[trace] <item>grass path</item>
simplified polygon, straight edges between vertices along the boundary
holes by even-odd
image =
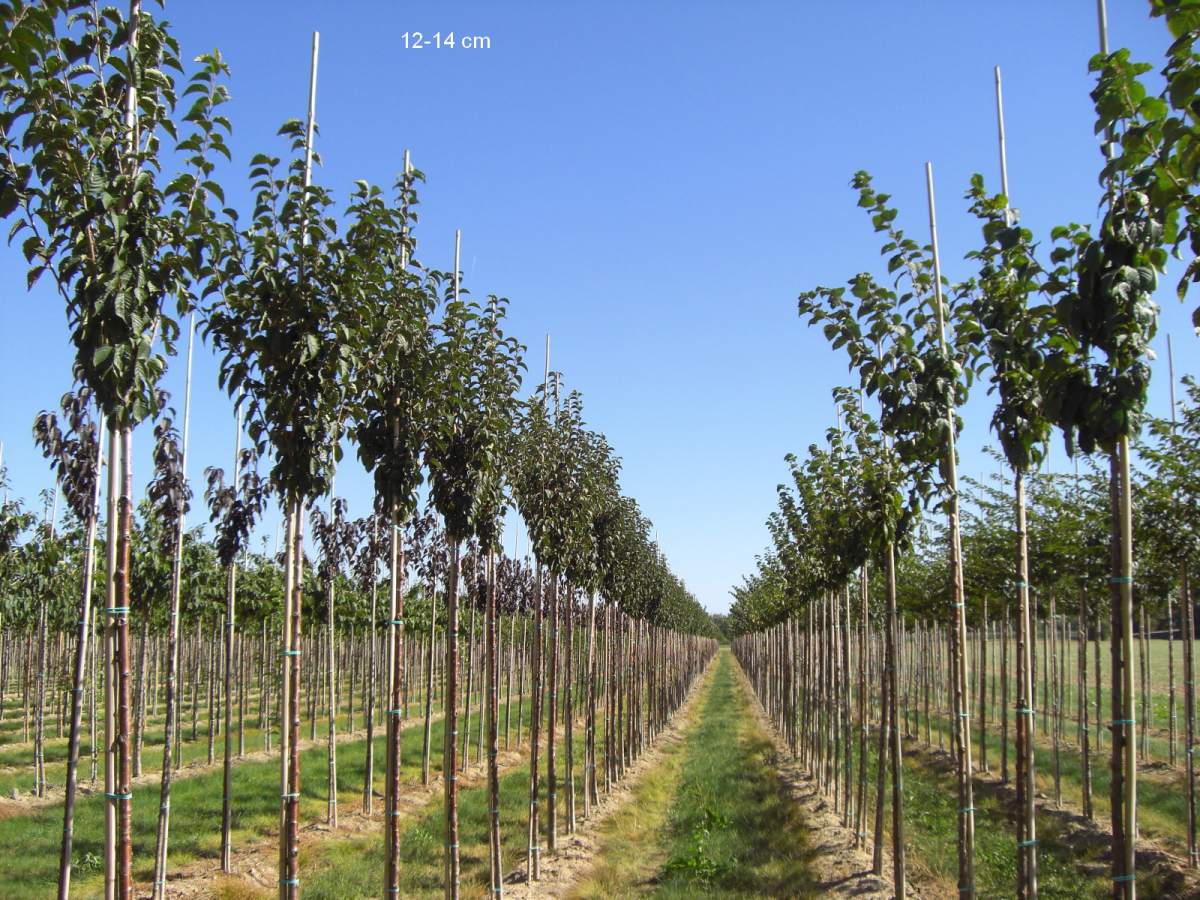
[[[707,897],[818,896],[811,865],[813,851],[807,846],[797,807],[779,781],[773,765],[774,745],[751,711],[751,699],[735,677],[728,649],[721,651],[716,672],[680,742],[667,752],[661,764],[638,783],[631,801],[601,827],[600,852],[593,867],[575,887],[570,896],[585,898],[642,895],[669,897]]]

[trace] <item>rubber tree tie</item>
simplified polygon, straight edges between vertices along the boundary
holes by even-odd
[[[386,893],[393,894],[400,894],[400,887],[390,887],[390,886],[386,888]]]
[[[280,651],[280,655],[285,656],[300,656],[302,651],[298,650],[289,650],[285,649]]]
[[[111,800],[119,801],[132,800],[133,794],[131,793],[111,792],[105,792],[105,797]]]
[[[976,807],[971,806],[970,807],[960,808],[960,814],[964,814],[974,812],[976,811]]]
[[[1111,725],[1116,726],[1129,725],[1131,726],[1136,724],[1136,719],[1119,719],[1111,722]]]
[[[1136,881],[1136,874],[1126,874],[1124,875],[1113,876],[1111,880],[1115,883],[1130,883]]]
[[[298,799],[301,795],[297,792],[292,793],[283,793],[280,798],[285,800],[292,799]]]
[[[389,620],[389,625],[401,625],[405,624],[405,619],[401,618],[402,619],[395,619]]]
[[[1019,588],[1023,588],[1027,589],[1029,587],[1029,583],[1023,580],[1016,580],[1015,585]]]
[[[388,815],[392,817],[399,817],[403,815],[399,810],[393,810],[388,812]]]
[[[1108,580],[1110,584],[1133,584],[1133,578],[1129,576],[1111,576]]]
[[[124,615],[130,613],[130,607],[126,606],[117,606],[115,607],[106,607],[105,612],[107,615],[116,616]]]
[[[1037,846],[1040,842],[1036,839],[1021,841],[1017,843],[1018,848],[1025,848]]]
[[[281,879],[279,882],[281,885],[288,886],[299,886],[299,879]]]

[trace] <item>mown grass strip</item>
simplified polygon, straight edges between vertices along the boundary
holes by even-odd
[[[750,713],[750,699],[734,678],[729,653],[723,650],[713,680],[698,707],[696,722],[686,729],[681,747],[638,783],[633,800],[603,828],[601,856],[591,874],[575,888],[574,897],[605,897],[644,894],[663,897],[704,897],[819,896],[819,891],[811,869],[812,852],[807,845],[798,807],[783,789],[774,767],[773,743]]]

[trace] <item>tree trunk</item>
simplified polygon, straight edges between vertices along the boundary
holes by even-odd
[[[444,889],[447,900],[458,900],[460,884],[460,863],[457,772],[457,739],[459,678],[458,611],[460,568],[460,550],[458,541],[454,538],[450,551],[450,563],[447,580],[446,690],[444,700],[445,707],[443,776],[445,792],[445,856]]]
[[[389,617],[387,633],[388,700],[387,711],[387,748],[385,802],[385,848],[386,854],[385,877],[385,894],[399,893],[400,869],[400,842],[399,799],[401,760],[401,695],[404,672],[404,588],[405,560],[398,513],[394,507],[391,515],[389,599]]]
[[[231,869],[232,766],[232,687],[235,630],[236,564],[230,563],[226,570],[226,597],[225,628],[224,717],[225,725],[221,835],[220,863],[221,871],[228,873]]]
[[[84,690],[92,625],[92,598],[97,517],[95,508],[98,504],[100,479],[99,466],[100,455],[98,446],[95,500],[86,522],[80,607],[77,636],[74,652],[73,687],[71,694],[71,711],[64,804],[64,819],[59,868],[58,900],[69,900],[74,829],[74,810],[77,780]],[[7,677],[7,652],[4,656],[5,671],[0,676],[0,711],[3,710],[3,684]]]

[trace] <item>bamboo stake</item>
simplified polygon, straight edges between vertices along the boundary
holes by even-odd
[[[446,659],[447,681],[445,703],[444,747],[445,757],[443,772],[445,791],[445,867],[444,890],[447,900],[457,900],[460,886],[460,860],[458,806],[457,763],[456,756],[458,683],[459,679],[458,610],[460,570],[460,549],[458,539],[451,540],[450,569],[448,574]],[[453,301],[458,303],[460,287],[461,230],[455,230]]]
[[[186,530],[183,503],[181,499],[173,551],[170,606],[168,626],[168,657],[163,757],[160,780],[160,804],[156,836],[156,849],[152,893],[153,900],[163,900],[165,892],[169,837],[170,801],[174,746],[178,739],[179,688],[178,684],[182,581],[182,556],[184,536]],[[195,329],[195,312],[189,318],[189,332],[185,376],[185,389],[180,466],[186,480],[190,421],[190,408]]]
[[[223,774],[223,790],[221,840],[221,871],[231,872],[232,760],[232,674],[235,630],[236,588],[236,561],[231,561],[226,574],[225,668],[225,703],[224,714],[225,728]],[[235,407],[235,451],[232,472],[232,482],[234,490],[238,490],[240,475],[242,424],[240,401]]]
[[[974,817],[969,707],[969,675],[966,657],[967,635],[959,518],[959,506],[953,400],[947,395],[946,450],[946,472],[949,497],[948,521],[950,538],[950,558],[952,598],[956,635],[954,688],[955,738],[957,760],[959,800],[959,896],[975,897]],[[928,161],[925,167],[934,279],[934,295],[940,340],[943,353],[947,352],[936,219],[936,212],[932,165]]]
[[[337,793],[337,744],[336,740],[337,684],[337,662],[335,648],[335,585],[336,573],[331,573],[326,586],[327,638],[326,647],[328,722],[328,742],[327,763],[328,771],[327,794],[327,823],[331,829],[336,830],[338,826]],[[335,489],[335,475],[330,476],[330,518],[336,534],[340,518]]]
[[[61,844],[58,889],[58,900],[68,900],[70,889],[74,825],[74,813],[85,676],[88,666],[89,649],[94,654],[90,641],[92,629],[92,598],[95,570],[95,543],[97,534],[104,454],[103,439],[106,430],[104,414],[100,412],[96,432],[96,454],[92,502],[85,527],[85,541],[80,609],[75,650],[68,757],[65,787],[63,836]],[[3,445],[0,441],[0,471],[2,471]]]

